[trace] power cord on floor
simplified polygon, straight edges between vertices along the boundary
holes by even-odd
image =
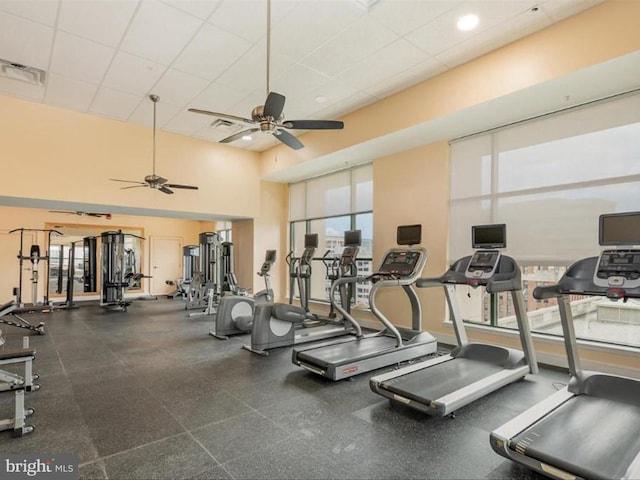
[[[560,390],[565,387],[567,386],[567,384],[562,382],[553,382],[552,385],[556,390]]]

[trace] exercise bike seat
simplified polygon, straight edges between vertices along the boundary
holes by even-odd
[[[294,305],[288,304],[278,303],[273,305],[272,310],[272,316],[280,320],[296,324],[300,324],[304,322],[307,318],[307,313],[304,308]]]

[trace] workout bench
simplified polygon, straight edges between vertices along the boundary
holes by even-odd
[[[24,397],[25,391],[36,391],[41,387],[32,381],[39,379],[38,375],[32,373],[32,363],[35,358],[36,350],[28,347],[28,337],[24,337],[23,342],[23,348],[7,350],[0,350],[0,366],[5,365],[13,365],[24,364],[24,374],[20,375],[0,369],[0,392],[14,392],[14,416],[6,419],[0,419],[0,431],[13,429],[14,436],[22,436],[33,431],[35,426],[25,424],[26,417],[32,415],[35,411],[33,408],[25,409],[24,402]],[[5,343],[0,330],[0,346]]]

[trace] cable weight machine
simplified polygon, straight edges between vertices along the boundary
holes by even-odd
[[[144,240],[144,238],[136,235],[119,231],[109,231],[101,233],[102,255],[102,276],[100,306],[119,308],[125,312],[132,301],[125,300],[124,296],[127,289],[138,286],[144,275],[135,271],[135,260],[132,264],[131,256],[133,252],[125,247],[125,237],[129,236]]]
[[[49,291],[49,250],[52,236],[63,236],[61,232],[51,229],[39,229],[20,228],[9,231],[11,233],[20,232],[20,247],[17,257],[19,260],[19,279],[18,286],[13,288],[13,292],[18,309],[25,311],[46,310],[50,308],[48,293]],[[24,254],[24,232],[42,232],[47,234],[47,255],[42,256],[40,246],[36,244],[31,245],[29,255]],[[23,302],[22,291],[24,261],[31,261],[31,289],[32,293],[31,298],[32,302],[29,304]],[[40,262],[46,262],[45,275],[45,289],[42,303],[38,301],[37,292],[40,274],[39,267]]]

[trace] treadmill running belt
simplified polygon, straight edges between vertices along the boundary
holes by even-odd
[[[378,336],[376,337],[367,337],[345,342],[332,344],[317,348],[311,348],[299,351],[297,356],[298,360],[324,368],[330,365],[339,365],[343,363],[361,360],[390,349],[395,348],[396,342],[395,338],[386,336]]]
[[[421,403],[427,404],[468,385],[503,370],[503,367],[494,364],[463,358],[457,358],[397,377],[383,383],[383,387],[391,392]]]
[[[640,406],[616,402],[603,398],[581,395],[572,398],[535,424],[511,440],[509,447],[513,450],[540,461],[584,478],[608,480],[622,477],[631,463],[640,451]]]

